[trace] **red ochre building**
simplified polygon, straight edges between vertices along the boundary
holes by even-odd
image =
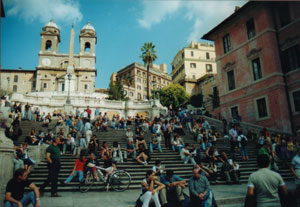
[[[208,40],[212,40],[215,44],[217,67],[217,81],[220,99],[220,107],[214,111],[214,115],[218,117],[225,117],[228,121],[233,117],[240,115],[243,121],[279,130],[290,133],[300,129],[300,46],[300,2],[270,2],[250,1],[240,8],[236,8],[235,12],[206,34],[202,38]]]

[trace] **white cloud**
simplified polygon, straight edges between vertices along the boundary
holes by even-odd
[[[153,25],[161,23],[167,16],[176,15],[174,14],[180,10],[184,10],[186,19],[193,22],[193,29],[192,27],[189,35],[186,40],[188,42],[193,41],[191,40],[198,41],[201,36],[219,23],[224,19],[234,12],[235,6],[240,6],[244,4],[247,0],[233,1],[192,1],[184,0],[166,1],[150,1],[144,0],[143,5],[142,14],[142,18],[138,19],[138,23],[143,27],[149,30]]]
[[[142,17],[138,19],[138,22],[142,28],[150,29],[153,25],[158,24],[162,21],[168,16],[174,13],[179,9],[181,2],[182,1],[150,1],[144,0],[143,2],[143,6]]]
[[[9,16],[17,16],[24,19],[28,22],[31,22],[36,20],[42,23],[47,23],[50,19],[54,19],[55,22],[61,23],[65,23],[69,24],[73,22],[80,22],[83,16],[79,8],[79,4],[77,1],[69,0],[7,0],[8,9],[6,14]]]
[[[203,34],[207,32],[226,18],[234,12],[235,6],[241,6],[246,1],[187,1],[185,5],[187,11],[186,18],[189,20],[194,21],[193,29],[187,39],[188,42],[193,41],[191,40],[197,41]]]

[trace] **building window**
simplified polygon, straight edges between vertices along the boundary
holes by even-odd
[[[232,70],[228,72],[227,73],[228,85],[228,89],[231,90],[235,89],[235,84],[234,71]]]
[[[231,110],[231,114],[232,118],[237,119],[238,115],[239,117],[238,106],[234,106],[236,107],[232,107]]]
[[[296,45],[290,48],[289,48],[282,53],[283,63],[283,72],[287,73],[288,72],[296,69],[300,67],[300,54],[299,45]]]
[[[141,74],[141,72],[139,71],[137,71],[137,75],[140,76]]]
[[[182,52],[182,55],[181,53],[182,56],[182,60],[184,57],[184,52]]]
[[[18,75],[14,75],[14,81],[15,83],[18,82]]]
[[[141,93],[136,94],[138,95],[137,98],[139,100],[141,100]]]
[[[230,39],[230,38],[229,34],[227,34],[223,37],[223,41],[224,53],[226,53],[231,50]]]
[[[300,89],[299,91],[293,92],[293,97],[295,109],[295,112],[300,112]]]
[[[137,82],[141,83],[141,79],[139,78],[138,77]]]
[[[279,17],[281,27],[282,27],[290,23],[291,19],[290,18],[290,13],[289,6],[288,2],[282,2],[280,3],[279,4],[278,9],[277,9]]]
[[[144,94],[144,100],[148,99],[147,98],[146,94],[145,96]]]
[[[146,77],[146,73],[144,72],[142,73],[143,77]]]
[[[141,86],[139,85],[137,85],[137,89],[140,90],[141,90]]]
[[[206,52],[206,59],[209,60],[210,59],[210,55],[209,52]]]
[[[147,91],[147,87],[144,87],[144,91]]]
[[[250,39],[255,36],[256,32],[255,34],[255,30],[254,19],[253,18],[249,20],[246,22],[247,31],[248,39]]]
[[[158,78],[158,83],[161,83],[161,78]]]
[[[192,75],[193,79],[196,79],[196,76],[194,75]]]
[[[196,63],[190,63],[190,67],[192,68],[196,68]]]
[[[206,64],[206,72],[212,72],[212,64]]]
[[[13,85],[13,92],[17,92],[17,85]]]
[[[51,51],[52,45],[52,44],[51,40],[47,40],[46,43],[45,48],[47,51]]]
[[[133,97],[134,95],[134,93],[132,92],[130,92],[130,96]]]
[[[260,63],[260,59],[259,58],[255,58],[257,59],[252,60],[252,64],[253,72],[254,79],[255,81],[261,79],[262,75],[261,67]]]
[[[124,95],[126,96],[127,95],[127,91],[125,89],[124,91]]]
[[[194,52],[192,50],[191,52],[191,56],[193,57],[194,56]]]
[[[87,90],[88,88],[88,84],[85,84],[84,86],[84,90]]]
[[[256,100],[258,112],[258,116],[259,118],[263,118],[268,116],[266,101],[266,99],[265,98],[261,98],[261,99]]]
[[[43,83],[43,87],[44,89],[47,88],[47,83]]]
[[[91,47],[89,42],[87,42],[85,43],[84,52],[89,53],[90,53],[90,49]]]

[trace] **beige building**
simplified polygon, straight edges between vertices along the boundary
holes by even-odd
[[[60,30],[56,24],[52,20],[44,26],[41,33],[41,44],[39,54],[39,62],[36,71],[37,75],[36,84],[36,91],[65,91],[67,86],[65,86],[67,69],[69,62],[69,54],[63,54],[58,51],[60,40]],[[93,26],[88,22],[81,30],[79,35],[80,49],[80,53],[73,55],[73,51],[69,52],[73,57],[73,61],[74,75],[73,79],[75,79],[71,89],[73,91],[92,93],[95,89],[95,78],[97,74],[95,66],[96,61],[95,48],[97,41],[96,32]],[[69,49],[73,50],[73,48]]]
[[[1,83],[0,87],[2,91],[9,94],[13,92],[20,93],[32,92],[33,88],[35,84],[35,70],[23,70],[20,68],[16,70],[13,70],[1,69]]]
[[[147,100],[147,69],[145,65],[138,63],[133,63],[116,72],[118,73],[113,73],[111,77],[111,81],[120,81],[123,86],[125,95],[132,100]],[[164,87],[169,85],[172,82],[170,77],[167,72],[167,65],[165,64],[158,65],[152,64],[154,65],[150,68],[149,75],[149,82],[150,80],[149,86],[150,98],[154,90],[157,90]],[[132,81],[126,84],[126,80],[129,75]]]
[[[208,74],[216,74],[217,68],[216,70],[215,53],[215,47],[209,43],[191,42],[189,46],[182,49],[177,53],[172,62],[172,70],[171,74],[173,82],[181,84],[186,90],[186,92],[190,95],[201,93],[201,86],[200,89],[197,83],[199,79]]]

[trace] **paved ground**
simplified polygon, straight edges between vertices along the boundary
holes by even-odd
[[[67,192],[59,193],[63,196],[60,198],[51,198],[49,192],[44,195],[41,199],[42,206],[51,207],[107,207],[105,206],[114,207],[133,207],[138,196],[139,196],[140,192],[139,190],[128,190],[124,192],[103,192],[105,191],[97,192],[90,192],[86,193],[74,192]],[[212,186],[215,197],[219,204],[219,207],[243,207],[243,200],[246,194],[247,188],[247,184],[243,184],[241,185],[232,185],[230,186],[226,185],[222,185]],[[290,181],[286,182],[288,189],[291,190],[295,188],[294,183]],[[185,192],[188,194],[188,190],[186,188]]]

